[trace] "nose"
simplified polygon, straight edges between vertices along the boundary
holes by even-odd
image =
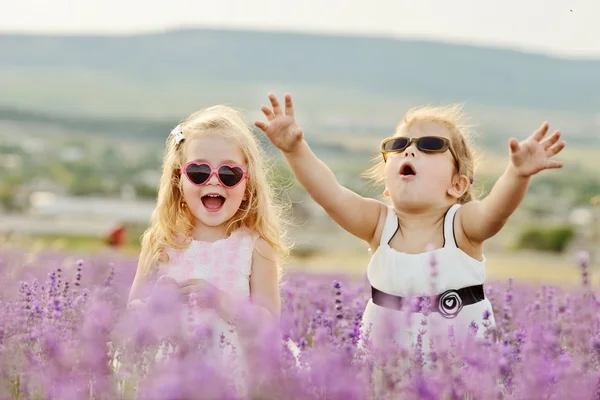
[[[404,153],[405,155],[405,157],[415,157],[416,153],[416,148],[414,144],[411,144],[410,146],[406,148]]]
[[[207,185],[220,185],[220,183],[219,181],[216,173],[213,173],[209,178]]]

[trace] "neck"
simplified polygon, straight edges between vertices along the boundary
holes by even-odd
[[[209,242],[213,242],[217,240],[225,238],[227,235],[227,230],[226,232],[227,225],[223,224],[216,226],[208,226],[197,221],[192,232],[192,238],[195,240]]]
[[[398,217],[401,227],[409,231],[429,230],[434,226],[442,225],[446,212],[451,205],[442,205],[442,206],[423,208],[425,209],[399,209],[394,207],[395,212]]]

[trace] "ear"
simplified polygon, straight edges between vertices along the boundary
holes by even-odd
[[[469,179],[464,175],[455,174],[452,179],[451,185],[447,190],[447,194],[454,198],[458,200],[461,197],[465,194],[469,187]]]
[[[390,195],[388,189],[386,188],[383,193],[384,198],[385,197],[389,197]]]

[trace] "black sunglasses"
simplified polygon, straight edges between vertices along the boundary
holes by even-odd
[[[384,161],[387,161],[387,154],[402,152],[413,143],[415,143],[418,150],[427,153],[442,153],[449,149],[455,159],[456,159],[454,152],[448,139],[444,137],[432,136],[424,136],[419,138],[397,137],[392,137],[384,139],[381,144],[381,151]]]

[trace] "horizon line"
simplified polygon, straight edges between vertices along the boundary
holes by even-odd
[[[284,29],[277,27],[234,26],[203,24],[181,24],[177,26],[151,28],[131,30],[95,31],[49,30],[45,31],[23,30],[4,30],[0,28],[0,36],[51,37],[64,38],[68,37],[111,38],[152,36],[189,31],[215,31],[249,33],[247,32],[269,34],[309,36],[316,37],[323,36],[345,38],[357,38],[380,39],[398,41],[408,41],[447,45],[514,52],[524,54],[571,61],[600,61],[600,53],[572,53],[548,50],[548,49],[529,46],[520,46],[512,44],[454,38],[427,37],[414,35],[396,35],[379,32],[353,32],[341,30],[322,30],[294,28]]]

